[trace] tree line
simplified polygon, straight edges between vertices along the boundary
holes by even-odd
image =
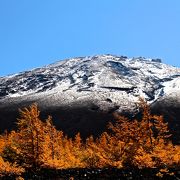
[[[139,106],[142,115],[140,119],[131,120],[123,116],[115,114],[115,121],[108,124],[107,131],[102,133],[97,139],[90,135],[84,142],[79,133],[73,138],[69,138],[61,131],[56,129],[50,116],[45,120],[40,120],[40,112],[36,103],[33,104],[27,108],[19,109],[20,116],[17,120],[17,130],[13,130],[0,135],[0,177],[15,175],[19,175],[30,170],[37,171],[41,170],[42,168],[51,169],[87,168],[104,168],[108,167],[121,168],[130,168],[136,167],[140,169],[147,168],[155,168],[164,169],[168,172],[167,168],[172,168],[179,167],[180,163],[180,146],[171,144],[168,124],[164,122],[163,116],[155,115],[151,114],[149,105],[141,98]]]

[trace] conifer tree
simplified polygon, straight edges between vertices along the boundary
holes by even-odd
[[[52,118],[53,117],[49,116],[44,125],[44,136],[43,147],[44,153],[42,153],[48,157],[46,158],[52,159],[50,160],[54,160],[55,158],[57,146],[57,142],[58,132],[54,126],[53,127]]]
[[[136,119],[132,120],[117,114],[115,123],[109,123],[109,131],[103,133],[96,139],[92,136],[88,137],[85,143],[83,142],[79,133],[72,139],[64,135],[62,131],[58,131],[53,124],[51,116],[50,115],[44,123],[39,117],[40,113],[38,109],[37,104],[33,104],[27,108],[20,110],[20,117],[17,122],[18,130],[7,133],[7,132],[0,136],[0,176],[11,174],[20,174],[24,171],[24,167],[30,170],[38,170],[39,168],[56,169],[81,168],[96,168],[113,167],[118,168],[135,166],[139,168],[165,168],[170,167],[175,168],[180,165],[180,147],[172,144],[169,140],[168,124],[164,122],[163,116],[153,115],[150,111],[149,105],[141,98],[139,108],[142,115],[140,119]]]
[[[23,157],[25,165],[27,165],[27,167],[35,168],[35,169],[40,166],[41,162],[41,155],[43,151],[42,148],[43,137],[44,129],[43,122],[39,119],[40,112],[38,109],[37,104],[33,104],[27,108],[22,109],[24,110],[19,110],[20,112],[20,118],[19,118],[17,123],[18,129],[18,147],[17,147]]]
[[[154,159],[156,159],[154,151],[156,147],[163,148],[166,143],[168,142],[169,134],[167,122],[166,124],[162,116],[154,115],[151,114],[149,105],[142,99],[140,99],[140,101],[139,106],[142,113],[142,117],[141,118],[137,120],[138,119],[131,120],[127,118],[122,116],[116,115],[116,121],[114,124],[112,123],[109,124],[109,128],[111,131],[115,142],[122,142],[123,146],[123,150],[124,156],[123,162],[125,166],[135,165],[140,166],[140,162],[144,163],[144,165],[142,166],[152,167],[158,164],[154,162]]]

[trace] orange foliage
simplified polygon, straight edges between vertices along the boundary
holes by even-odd
[[[24,172],[24,168],[20,167],[17,167],[19,166],[15,163],[11,163],[7,161],[4,161],[2,157],[0,155],[0,177],[7,176],[16,175],[20,175]]]
[[[139,119],[131,120],[122,116],[116,115],[116,123],[109,123],[108,129],[109,127],[110,132],[105,132],[100,135],[98,139],[94,139],[92,135],[83,142],[79,133],[72,139],[64,135],[62,131],[58,131],[52,123],[52,118],[49,116],[46,121],[42,121],[39,116],[40,112],[38,109],[37,104],[33,104],[28,108],[20,109],[20,117],[17,122],[18,130],[10,132],[0,136],[0,175],[13,174],[13,173],[20,174],[24,171],[24,168],[34,168],[35,170],[43,168],[56,169],[79,168],[95,168],[114,167],[118,168],[134,166],[141,168],[154,168],[175,167],[180,165],[180,146],[174,146],[168,139],[169,136],[168,131],[168,125],[164,121],[162,116],[152,115],[149,107],[145,101],[141,99],[140,104],[140,108],[142,112],[142,117]]]
[[[142,112],[142,118],[137,120],[130,120],[124,117],[116,115],[117,120],[115,124],[110,123],[108,128],[112,130],[112,135],[116,142],[124,142],[124,150],[125,156],[124,154],[125,159],[123,159],[123,166],[136,166],[140,168],[149,167],[163,167],[168,165],[169,167],[175,164],[177,165],[180,159],[177,149],[179,149],[179,146],[173,146],[171,142],[167,139],[170,137],[167,123],[165,123],[162,116],[152,115],[150,112],[150,108],[144,100],[140,99],[139,105]]]

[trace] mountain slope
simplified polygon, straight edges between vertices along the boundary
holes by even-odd
[[[105,126],[108,120],[112,119],[112,113],[116,111],[122,113],[134,115],[138,112],[137,103],[139,97],[144,97],[151,105],[154,112],[165,114],[166,119],[169,121],[172,132],[178,137],[179,122],[177,119],[180,115],[180,68],[176,68],[162,63],[160,59],[132,58],[128,58],[124,56],[102,55],[97,56],[80,57],[57,62],[53,64],[40,68],[5,77],[0,77],[0,110],[1,116],[0,123],[2,130],[12,128],[14,119],[17,115],[17,108],[26,106],[33,102],[37,102],[41,109],[43,115],[52,114],[56,125],[60,128],[64,129],[66,133],[73,134],[80,130],[85,135],[94,134],[98,134]]]

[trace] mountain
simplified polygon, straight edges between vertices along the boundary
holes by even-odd
[[[53,116],[54,122],[57,127],[64,130],[68,135],[73,135],[79,130],[84,137],[91,134],[96,135],[103,131],[108,121],[113,119],[112,113],[115,112],[135,117],[138,113],[137,103],[140,97],[145,98],[150,105],[154,113],[163,114],[165,118],[168,122],[176,143],[180,143],[180,135],[179,131],[180,123],[179,119],[180,115],[180,68],[173,67],[162,63],[160,59],[148,59],[143,57],[133,58],[129,58],[125,56],[101,55],[96,56],[80,57],[57,62],[43,67],[4,77],[0,77],[0,123],[1,131],[14,128],[15,124],[15,120],[18,115],[18,109],[29,105],[34,102],[38,102],[43,118],[49,114]]]

